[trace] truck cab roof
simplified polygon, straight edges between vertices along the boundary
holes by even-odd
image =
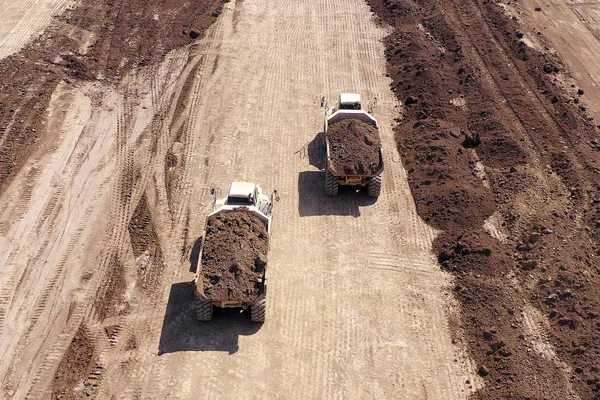
[[[233,182],[230,187],[228,196],[239,197],[247,197],[254,194],[255,189],[256,185],[254,183],[242,182]]]
[[[361,110],[361,99],[360,94],[352,93],[342,93],[339,97],[339,109],[352,109]]]
[[[244,182],[233,182],[230,187],[226,202],[227,205],[231,205],[248,206],[255,205],[256,185],[252,183]]]

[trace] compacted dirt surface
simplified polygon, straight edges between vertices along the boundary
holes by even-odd
[[[200,265],[204,296],[212,300],[225,300],[252,301],[259,293],[264,281],[264,273],[267,262],[269,243],[266,221],[242,208],[236,210],[218,213],[208,218],[202,251],[202,257]]]
[[[330,146],[330,157],[334,169],[340,173],[353,174],[372,174],[376,172],[380,164],[379,149],[382,145],[377,127],[358,120],[348,119],[350,120],[343,120],[327,126],[327,136]]]
[[[594,399],[600,397],[600,280],[598,267],[600,212],[597,117],[600,104],[595,81],[599,45],[595,25],[595,2],[435,0],[293,0],[45,2],[20,0],[2,8],[8,22],[0,28],[0,370],[0,398],[75,398],[185,398]],[[216,309],[213,322],[196,322],[192,285],[212,189],[241,179],[279,190],[281,201],[275,205],[269,261],[268,321],[256,325],[239,309]],[[364,99],[379,99],[375,110],[386,165],[382,194],[377,200],[349,191],[328,199],[323,192],[325,153],[310,146],[323,123],[319,100],[347,92],[359,92]]]

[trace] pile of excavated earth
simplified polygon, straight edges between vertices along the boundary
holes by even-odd
[[[200,268],[203,281],[203,290],[206,297],[211,300],[224,300],[253,301],[259,295],[264,283],[264,274],[267,261],[269,242],[267,227],[267,222],[256,215],[247,211],[247,208],[240,208],[232,211],[224,211],[210,216],[207,220]]]
[[[381,142],[377,127],[356,119],[349,119],[336,122],[328,126],[327,131],[327,136],[330,147],[330,157],[333,167],[339,174],[344,173],[350,175],[367,175],[375,173],[379,167],[380,162],[379,153]]]
[[[388,70],[393,90],[405,107],[394,132],[420,216],[441,232],[433,246],[442,267],[454,275],[454,292],[461,305],[461,321],[455,332],[464,332],[457,340],[465,343],[485,384],[474,398],[555,399],[573,398],[600,399],[600,230],[600,157],[597,130],[578,100],[585,90],[560,84],[568,79],[560,57],[552,51],[540,52],[526,44],[527,29],[496,2],[445,0],[369,0],[373,11],[394,29],[385,41]]]

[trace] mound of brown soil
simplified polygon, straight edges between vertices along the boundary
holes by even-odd
[[[214,300],[225,300],[252,301],[254,297],[259,295],[267,262],[268,246],[268,237],[267,224],[257,216],[248,212],[246,208],[242,208],[232,211],[219,213],[210,217],[207,221],[201,265],[205,297]]]
[[[88,334],[84,325],[80,327],[63,357],[52,382],[52,398],[59,399],[74,399],[91,397],[93,390],[87,383],[89,375],[97,364],[97,357],[93,343]],[[83,383],[84,385],[78,390],[74,389]]]
[[[327,135],[330,145],[330,155],[333,168],[340,173],[342,172],[353,175],[372,174],[376,172],[379,166],[379,149],[381,146],[380,136],[377,128],[359,120],[351,119],[339,121],[327,127]]]
[[[455,276],[454,294],[461,304],[461,328],[457,340],[466,344],[485,386],[471,396],[475,399],[563,399],[567,398],[598,399],[600,391],[600,300],[600,262],[600,199],[597,133],[590,119],[570,94],[556,85],[554,74],[565,67],[556,53],[539,53],[519,39],[528,27],[519,25],[518,18],[510,18],[496,2],[428,0],[368,0],[375,12],[395,29],[385,40],[388,69],[394,91],[404,104],[403,117],[394,132],[420,216],[442,232],[432,246],[442,267]],[[540,350],[540,343],[551,349],[555,356]]]

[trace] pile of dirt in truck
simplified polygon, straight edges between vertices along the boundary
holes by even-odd
[[[379,149],[381,145],[380,137],[377,127],[355,119],[347,119],[329,125],[327,129],[327,135],[330,145],[330,155],[333,166],[339,173],[344,173],[350,175],[363,175],[374,174],[377,170],[379,166]]]
[[[266,266],[269,243],[267,223],[256,215],[248,212],[246,208],[240,208],[232,211],[222,212],[210,216],[207,221],[203,247],[201,264],[204,289],[204,293],[207,298],[217,300],[227,300],[250,301],[259,294],[264,271]]]

